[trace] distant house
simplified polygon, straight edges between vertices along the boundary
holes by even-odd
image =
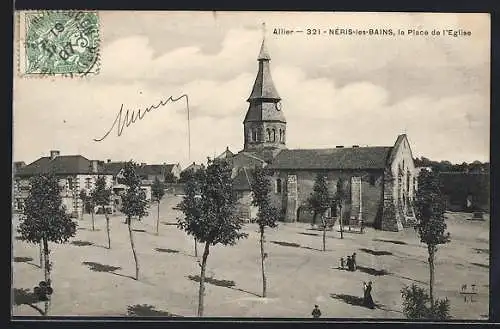
[[[186,167],[181,173],[182,173],[186,172],[191,171],[195,172],[203,168],[203,165],[201,164],[196,164],[194,161],[193,163]]]
[[[98,176],[104,176],[108,186],[111,187],[113,182],[113,177],[111,173],[107,171],[102,161],[96,160],[90,160],[81,155],[60,155],[60,151],[52,150],[49,157],[43,157],[27,165],[23,165],[19,162],[14,163],[14,173],[13,210],[20,213],[24,208],[24,201],[28,197],[30,185],[29,180],[35,175],[51,173],[57,177],[62,188],[61,193],[63,203],[68,213],[78,216],[82,214],[83,210],[83,202],[79,196],[81,190],[86,191],[88,195],[94,188]]]
[[[141,189],[145,192],[147,201],[151,200],[151,186],[155,179],[157,179],[163,182],[167,181],[172,178],[176,180],[180,178],[181,168],[179,164],[155,164],[149,165],[145,163],[141,163],[136,169],[136,174],[141,178]],[[124,167],[126,162],[112,162],[108,160],[105,165],[108,171],[112,173],[113,177],[113,190],[115,195],[121,195],[126,190],[126,186],[123,184],[122,175]],[[118,205],[122,202],[116,198],[115,203]]]

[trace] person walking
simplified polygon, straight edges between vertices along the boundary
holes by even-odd
[[[354,268],[353,267],[352,257],[351,256],[347,256],[347,265],[346,263],[348,270],[349,271],[353,271]]]
[[[374,310],[375,306],[373,299],[371,295],[372,287],[372,283],[371,281],[367,284],[365,292],[365,306],[370,308]]]
[[[313,318],[319,318],[321,316],[321,312],[318,305],[315,305],[313,310],[312,313]]]
[[[353,265],[353,271],[356,271],[357,267],[356,260],[356,253],[353,253],[351,257]]]

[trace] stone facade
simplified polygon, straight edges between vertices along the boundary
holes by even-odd
[[[273,189],[271,195],[272,203],[285,214],[284,220],[288,222],[310,222],[312,219],[312,213],[307,204],[307,200],[313,191],[314,182],[318,174],[325,175],[331,197],[335,195],[339,178],[344,182],[344,190],[346,193],[346,199],[343,208],[343,219],[347,220],[354,215],[358,217],[361,208],[362,217],[365,223],[372,224],[376,222],[376,215],[381,204],[383,188],[383,172],[379,171],[346,171],[334,170],[328,171],[298,170],[293,172],[285,171],[280,171],[275,173],[272,179]],[[354,189],[358,192],[352,193],[352,179],[358,179],[358,184]],[[353,199],[352,195],[357,195],[357,203],[353,205]],[[332,209],[329,214],[335,214],[338,210]],[[295,181],[288,179],[291,177],[296,177]],[[360,185],[361,187],[361,200],[359,197]]]

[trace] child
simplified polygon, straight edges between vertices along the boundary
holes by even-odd
[[[315,305],[313,310],[312,313],[313,318],[319,318],[321,316],[321,312],[318,306],[319,305]]]

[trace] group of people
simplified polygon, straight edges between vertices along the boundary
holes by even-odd
[[[357,267],[356,260],[356,253],[354,253],[350,256],[347,256],[347,258],[345,261],[343,257],[340,258],[340,269],[346,269],[349,271],[356,271]]]

